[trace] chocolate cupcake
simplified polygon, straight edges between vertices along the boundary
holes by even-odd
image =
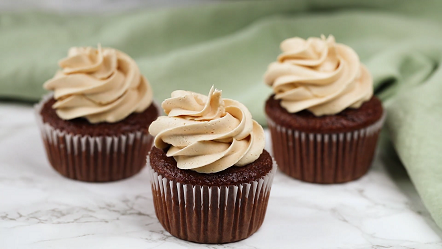
[[[271,186],[276,166],[268,152],[264,150],[264,130],[252,117],[246,107],[237,101],[221,98],[221,92],[212,88],[208,96],[186,91],[174,91],[171,98],[164,101],[162,105],[167,116],[160,117],[150,125],[149,131],[155,138],[155,145],[152,149],[149,156],[150,163],[149,168],[155,211],[158,218],[163,227],[174,236],[186,240],[201,243],[226,243],[245,239],[257,231],[263,222],[266,211]]]
[[[306,40],[299,38],[293,38],[283,41],[281,45],[282,54],[278,57],[278,61],[270,64],[264,76],[265,83],[273,88],[274,94],[269,97],[265,105],[265,110],[272,139],[274,155],[281,171],[294,178],[313,183],[341,183],[351,181],[359,178],[367,172],[372,162],[378,137],[385,118],[385,114],[381,102],[373,94],[373,83],[372,78],[365,66],[360,63],[358,55],[348,46],[336,43],[332,35],[326,39],[323,35],[321,38],[310,38]]]
[[[159,110],[152,102],[152,90],[148,82],[140,73],[135,61],[127,55],[117,50],[109,48],[74,47],[69,50],[68,57],[59,62],[61,69],[55,76],[44,84],[45,88],[55,92],[43,98],[36,108],[36,114],[49,161],[53,168],[64,176],[73,179],[91,182],[102,182],[120,180],[134,175],[140,171],[145,165],[148,152],[152,146],[153,138],[148,132],[148,126],[159,116]]]

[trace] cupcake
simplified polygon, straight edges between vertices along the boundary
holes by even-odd
[[[187,91],[174,91],[171,97],[163,102],[162,106],[167,116],[161,116],[150,125],[149,132],[155,137],[154,144],[149,156],[149,168],[155,211],[160,222],[167,231],[178,238],[199,243],[227,243],[245,239],[257,231],[263,223],[276,165],[268,152],[264,150],[265,137],[262,127],[254,120],[246,107],[237,101],[221,98],[221,92],[212,88],[207,96]]]
[[[53,92],[42,100],[36,107],[37,120],[41,131],[48,159],[53,168],[65,177],[78,180],[92,182],[102,182],[120,180],[134,175],[140,171],[145,165],[148,152],[152,146],[153,138],[148,132],[148,126],[159,116],[159,110],[152,102],[152,90],[146,78],[141,75],[135,61],[123,52],[110,48],[73,47],[69,50],[68,57],[58,62],[61,68],[53,78],[44,83],[44,88]]]
[[[377,140],[385,118],[385,113],[379,99],[373,95],[373,80],[366,67],[360,63],[359,58],[353,49],[345,45],[337,43],[332,35],[327,38],[323,36],[319,38],[310,38],[306,40],[297,37],[288,39],[281,43],[282,54],[278,57],[277,61],[270,64],[264,76],[265,83],[273,88],[274,94],[269,97],[265,104],[265,111],[272,139],[274,157],[281,171],[294,178],[304,181],[315,183],[341,183],[351,181],[359,178],[367,172],[370,166],[375,152]]]

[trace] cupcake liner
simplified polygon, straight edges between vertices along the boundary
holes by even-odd
[[[373,159],[379,134],[385,119],[385,111],[383,116],[373,124],[365,128],[348,132],[324,134],[303,132],[291,129],[278,125],[267,116],[268,126],[271,134],[273,154],[281,171],[292,177],[303,181],[315,183],[341,183],[351,181],[359,178],[367,172]]]
[[[227,243],[241,240],[250,236],[259,229],[263,222],[265,216],[273,178],[277,167],[274,161],[272,170],[268,174],[253,182],[227,186],[202,186],[189,184],[185,184],[166,178],[159,174],[148,164],[149,173],[155,210],[157,216],[161,224],[168,232],[174,236],[184,240],[201,243]]]
[[[137,132],[123,134],[118,136],[103,136],[75,135],[56,129],[48,123],[44,123],[40,114],[43,104],[53,95],[46,95],[40,103],[35,106],[35,112],[38,125],[40,129],[49,162],[56,171],[66,177],[77,180],[91,182],[103,182],[119,180],[132,176],[139,172],[146,165],[146,157],[152,145],[153,137],[146,132],[137,131]]]

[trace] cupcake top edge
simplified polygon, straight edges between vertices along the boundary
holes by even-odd
[[[54,92],[54,98],[56,101],[53,107],[60,118],[65,120],[69,120],[82,117],[87,119],[91,123],[96,123],[103,122],[114,123],[122,120],[134,112],[138,113],[144,111],[152,102],[153,95],[151,87],[146,78],[142,76],[136,63],[130,56],[118,50],[111,48],[102,48],[98,44],[98,48],[88,47],[74,47],[70,48],[67,57],[59,61],[60,70],[55,75],[55,76],[44,83],[43,87]]]
[[[304,110],[308,110],[316,116],[329,115],[337,114],[347,108],[358,108],[365,102],[371,99],[373,92],[373,79],[366,67],[360,61],[358,56],[354,50],[346,45],[335,42],[335,38],[331,35],[327,38],[322,35],[321,38],[311,37],[306,40],[298,37],[291,38],[284,40],[281,44],[282,53],[278,56],[277,61],[270,64],[264,76],[264,82],[273,88],[276,99],[281,99],[281,106],[291,113],[295,113]]]
[[[238,101],[222,98],[222,92],[212,87],[208,95],[187,91],[179,90],[172,92],[171,97],[163,101],[162,106],[167,116],[161,116],[149,126],[149,133],[155,137],[154,143],[155,147],[165,150],[168,157],[174,157],[178,168],[192,170],[201,173],[214,173],[222,171],[232,166],[244,166],[253,162],[260,156],[264,148],[265,142],[264,130],[253,118],[248,109]]]

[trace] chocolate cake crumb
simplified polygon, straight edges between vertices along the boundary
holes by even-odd
[[[185,184],[189,184],[203,186],[222,186],[235,185],[255,181],[266,175],[272,170],[273,164],[272,158],[268,152],[264,150],[258,159],[247,165],[239,167],[235,166],[230,167],[220,172],[207,174],[189,170],[185,170],[177,168],[177,163],[173,157],[167,157],[164,151],[155,147],[154,146],[149,154],[151,167],[159,174],[166,178]]]
[[[94,124],[90,123],[86,118],[77,118],[69,120],[64,120],[60,118],[52,107],[56,100],[52,98],[45,102],[40,112],[44,122],[49,124],[56,129],[72,134],[88,135],[93,136],[117,136],[138,131],[148,132],[148,126],[159,116],[159,112],[156,106],[152,104],[141,113],[133,113],[124,119],[118,122],[112,123],[103,122]]]
[[[374,96],[368,101],[362,104],[360,108],[348,108],[336,114],[332,115],[316,116],[308,110],[304,110],[296,113],[290,113],[280,104],[281,100],[274,99],[275,95],[271,95],[266,101],[265,110],[267,116],[276,123],[281,126],[295,130],[311,133],[336,133],[354,131],[368,126],[374,123],[380,119],[383,113],[382,103],[378,98]]]

